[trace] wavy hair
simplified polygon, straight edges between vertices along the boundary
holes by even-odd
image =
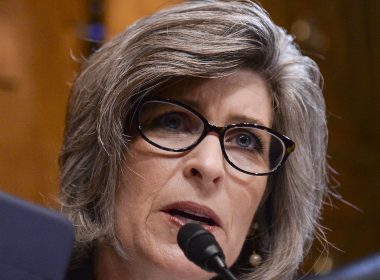
[[[233,267],[241,279],[292,279],[315,236],[324,236],[319,222],[322,204],[327,191],[327,168],[326,159],[327,131],[324,101],[321,90],[321,77],[318,67],[314,61],[301,53],[290,35],[274,24],[268,15],[259,5],[247,0],[200,0],[185,2],[141,19],[104,45],[85,61],[81,71],[74,81],[69,101],[64,142],[60,157],[61,179],[61,197],[62,211],[70,218],[76,229],[76,253],[79,258],[85,258],[91,248],[102,242],[108,242],[117,248],[118,241],[115,232],[115,195],[124,163],[124,156],[128,148],[128,140],[131,133],[125,125],[134,102],[172,82],[185,78],[202,78],[209,79],[227,76],[244,67],[254,70],[264,78],[268,84],[274,101],[274,119],[273,128],[288,136],[296,142],[296,149],[287,162],[278,172],[270,176],[266,197],[255,216],[255,221],[260,224],[253,241],[256,250],[262,254],[264,260],[256,270],[249,269],[242,255]]]

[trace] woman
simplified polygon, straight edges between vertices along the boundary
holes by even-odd
[[[327,136],[324,101],[321,93],[319,69],[311,59],[302,55],[286,32],[274,24],[262,8],[248,0],[232,1],[207,0],[186,2],[142,19],[105,45],[88,59],[74,83],[69,103],[65,139],[60,160],[62,175],[62,208],[76,227],[77,239],[72,271],[68,279],[119,279],[209,279],[215,276],[200,269],[186,259],[175,241],[179,227],[188,222],[200,223],[214,234],[224,251],[227,263],[241,279],[292,279],[314,237],[323,235],[318,223],[322,203],[326,190],[326,148]]]

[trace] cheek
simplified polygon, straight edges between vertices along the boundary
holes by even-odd
[[[240,253],[241,250],[237,250],[237,248],[242,248],[244,242],[246,238],[253,220],[254,216],[261,201],[263,197],[266,187],[267,181],[267,177],[253,177],[250,182],[246,182],[238,187],[232,192],[232,190],[229,194],[232,200],[233,217],[233,221],[231,230],[233,234],[232,242],[230,243],[233,257],[236,259]],[[237,243],[241,246],[236,246]]]
[[[239,190],[236,190],[230,194],[233,200],[235,216],[240,218],[237,220],[242,224],[246,224],[250,225],[256,211],[264,195],[267,183],[267,177],[263,176],[255,176],[257,177],[252,177],[250,181],[246,182],[239,187],[238,186]]]
[[[155,185],[150,176],[144,176],[136,166],[131,166],[124,170],[124,173],[117,192],[116,203],[116,218],[117,234],[121,242],[128,253],[132,255],[136,254],[135,249],[143,246],[142,244],[148,243],[146,233],[147,230],[146,225],[153,206],[159,194],[159,190]],[[132,171],[129,169],[131,168],[135,169]]]
[[[128,185],[133,184],[137,186],[151,184],[153,184],[152,188],[156,185],[160,185],[161,182],[164,182],[180,171],[178,163],[175,159],[179,155],[164,151],[152,146],[140,137],[139,137],[132,142],[126,155],[126,163],[124,169],[125,171],[124,178],[128,178]]]
[[[164,154],[160,154],[153,150],[151,146],[141,139],[138,139],[130,145],[129,149],[126,153],[126,162],[123,168],[121,179],[117,192],[116,199],[117,206],[116,213],[118,226],[120,234],[125,235],[134,230],[133,227],[141,230],[141,226],[145,224],[146,220],[154,205],[157,199],[171,177],[179,171],[176,168],[176,161],[167,159]]]

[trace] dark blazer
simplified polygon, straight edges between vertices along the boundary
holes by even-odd
[[[91,263],[85,263],[82,267],[75,269],[69,270],[67,273],[65,280],[96,280],[93,271],[93,267]]]

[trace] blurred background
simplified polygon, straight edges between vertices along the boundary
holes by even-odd
[[[329,163],[337,172],[332,185],[348,203],[343,203],[334,197],[325,207],[323,224],[326,228],[328,240],[332,243],[328,254],[318,257],[322,247],[316,243],[303,269],[322,273],[380,251],[380,113],[380,0],[260,0],[263,6],[278,25],[282,26],[294,35],[303,52],[318,62],[325,79],[324,92],[328,109],[329,141]],[[0,0],[0,190],[48,207],[55,207],[54,198],[59,190],[59,181],[57,160],[63,136],[66,105],[71,81],[79,69],[81,61],[103,42],[110,38],[140,17],[176,3],[171,0],[68,0],[64,1],[52,0]]]

